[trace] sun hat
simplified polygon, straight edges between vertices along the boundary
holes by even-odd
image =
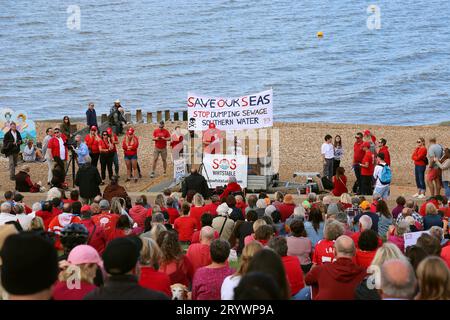
[[[92,263],[94,263],[100,266],[101,267],[103,267],[103,263],[96,249],[89,245],[78,245],[70,251],[67,261],[71,264],[76,265]]]
[[[216,212],[220,215],[229,215],[233,211],[232,209],[228,207],[227,203],[223,203],[217,207]]]
[[[120,103],[120,101],[121,100],[117,99],[113,102],[116,103]]]

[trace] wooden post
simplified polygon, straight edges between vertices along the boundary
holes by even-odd
[[[188,121],[188,112],[187,111],[183,111],[183,121]]]
[[[101,123],[106,123],[108,120],[108,115],[106,114],[102,114],[101,117]]]
[[[147,123],[149,124],[153,122],[153,116],[152,112],[147,112]]]
[[[158,122],[162,121],[162,111],[157,111],[157,122],[160,123]]]
[[[165,110],[165,122],[169,121],[170,119],[170,110]]]
[[[126,112],[125,115],[125,119],[127,123],[131,123],[131,112]]]
[[[142,111],[141,109],[137,109],[136,112],[136,121],[137,123],[141,123],[143,122]]]
[[[176,111],[174,113],[174,119],[173,120],[177,122],[178,120],[179,122],[179,113],[180,112]]]

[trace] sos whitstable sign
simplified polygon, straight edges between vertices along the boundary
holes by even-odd
[[[235,176],[238,183],[242,188],[247,188],[247,164],[248,160],[247,156],[241,155],[208,154],[204,154],[203,161],[203,168],[202,175],[208,180],[210,189],[219,186],[223,186],[227,184],[230,176]]]
[[[215,123],[216,127],[221,130],[240,130],[264,128],[273,126],[273,93],[271,89],[258,93],[235,98],[207,97],[189,93],[187,99],[188,115],[189,119],[188,124],[188,130],[206,130],[210,122]]]

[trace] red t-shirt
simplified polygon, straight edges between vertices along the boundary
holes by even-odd
[[[97,226],[101,226],[105,232],[106,233],[108,239],[110,237],[111,233],[115,230],[116,224],[119,219],[119,215],[115,214],[105,213],[102,213],[92,216],[92,220]]]
[[[168,208],[164,209],[166,210],[169,216],[169,222],[170,224],[174,224],[174,221],[180,216],[178,210],[175,208]]]
[[[43,219],[45,230],[48,230],[50,223],[53,219],[54,217],[58,215],[57,213],[45,211],[40,210],[36,212],[35,215]]]
[[[412,160],[413,160],[415,165],[420,166],[424,166],[426,165],[425,160],[427,156],[427,151],[426,147],[422,146],[423,147],[417,147],[413,152],[412,156]]]
[[[217,207],[221,204],[219,203],[211,203],[204,206],[204,211],[205,213],[208,212],[214,217],[215,216],[217,216]]]
[[[347,186],[346,188],[347,178],[346,176],[341,176],[337,181],[335,175],[333,178],[333,183],[334,187],[332,191],[333,195],[338,197],[342,195],[343,193],[347,193],[348,191]]]
[[[378,154],[384,154],[384,161],[385,161],[387,165],[391,166],[391,163],[390,154],[387,146],[383,146],[379,149]]]
[[[140,269],[139,285],[145,288],[164,293],[166,296],[171,297],[172,295],[170,287],[170,280],[169,276],[165,273],[156,270],[151,267],[147,266],[141,266]]]
[[[316,244],[313,256],[312,262],[317,265],[321,265],[324,263],[329,263],[333,262],[334,258],[334,254],[333,250],[335,241],[331,241],[326,239],[322,239]]]
[[[195,243],[190,245],[187,251],[186,255],[189,259],[192,265],[194,272],[199,268],[206,266],[212,263],[210,253],[210,246],[205,244],[197,243]]]
[[[189,259],[184,255],[178,260],[174,260],[168,263],[161,263],[159,270],[165,273],[169,276],[171,285],[173,284],[180,283],[188,287],[191,285],[192,279],[194,274],[192,265]]]
[[[154,138],[159,138],[157,137],[164,138],[170,138],[170,134],[168,130],[158,128],[154,130],[153,135]],[[163,149],[167,147],[167,141],[163,139],[161,139],[155,141],[155,147],[158,149]]]
[[[361,167],[361,175],[366,176],[372,176],[374,171],[373,155],[368,149],[365,154],[361,163],[364,164],[368,163],[369,165],[367,168],[363,167]]]
[[[197,230],[200,230],[201,228],[201,217],[205,212],[205,208],[204,206],[200,207],[192,206],[189,213],[189,216],[196,220]]]
[[[124,151],[124,155],[127,156],[132,156],[137,155],[137,150],[139,146],[139,141],[137,137],[135,136],[134,135],[130,142],[129,140],[128,142],[128,136],[124,137],[122,144],[122,147]],[[130,149],[127,148],[130,147]]]
[[[54,300],[82,300],[86,295],[98,287],[94,285],[84,281],[80,281],[80,285],[79,290],[77,287],[73,288],[68,288],[67,281],[58,281],[54,287],[52,296]]]
[[[370,251],[363,251],[358,249],[356,253],[355,259],[355,263],[360,266],[366,268],[368,268],[371,264],[374,257],[377,251],[378,250]]]
[[[174,229],[178,232],[179,236],[179,241],[191,241],[192,237],[193,234],[196,228],[197,224],[196,220],[189,216],[180,216],[179,218],[175,219],[174,224]]]
[[[291,295],[297,294],[305,285],[304,283],[303,272],[301,268],[300,261],[297,256],[282,256],[282,262],[284,266],[290,287]]]
[[[87,145],[90,152],[94,154],[98,154],[100,152],[99,150],[99,146],[97,136],[91,136],[89,133],[85,138],[86,145]]]
[[[361,139],[359,142],[355,142],[354,145],[354,151],[353,164],[356,164],[361,162],[364,156],[364,151],[362,150],[362,146],[363,142]]]

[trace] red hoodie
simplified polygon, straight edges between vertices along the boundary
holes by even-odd
[[[297,294],[304,286],[303,272],[302,271],[299,259],[295,256],[283,256],[282,259],[283,266],[284,266],[290,287],[291,295]]]
[[[230,193],[237,192],[241,192],[242,190],[239,184],[235,182],[229,182],[227,186],[224,191],[220,196],[221,200],[222,198],[226,198]]]
[[[414,151],[412,155],[412,160],[413,160],[415,165],[420,166],[424,166],[426,165],[425,160],[427,156],[427,151],[426,147],[422,146],[423,147],[417,147]]]
[[[354,300],[355,296],[355,289],[366,276],[366,269],[357,265],[349,258],[338,258],[335,262],[313,267],[310,272],[306,275],[305,280],[306,285],[310,285],[319,290],[313,298],[313,300]]]
[[[387,165],[391,166],[391,163],[390,154],[387,146],[383,146],[379,149],[378,154],[384,154],[384,161],[385,161]]]

